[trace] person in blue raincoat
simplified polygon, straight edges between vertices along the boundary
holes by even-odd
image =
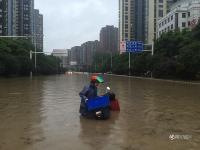
[[[92,76],[91,79],[90,84],[84,87],[82,91],[79,94],[81,98],[80,110],[79,111],[82,116],[86,116],[88,113],[87,107],[86,105],[86,101],[89,99],[93,99],[97,97],[98,96],[97,93],[97,88],[99,84],[99,83],[103,83],[105,81],[99,76]]]

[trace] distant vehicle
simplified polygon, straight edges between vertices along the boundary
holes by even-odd
[[[87,72],[83,72],[83,74],[88,75],[90,74]]]
[[[64,74],[72,75],[74,73],[71,71],[69,71]]]

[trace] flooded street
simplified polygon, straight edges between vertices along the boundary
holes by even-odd
[[[99,94],[104,94],[106,86],[110,86],[112,91],[114,91],[120,103],[121,108],[121,112],[112,112],[110,119],[105,121],[94,120],[90,120],[80,117],[79,112],[80,99],[78,94],[84,85],[88,83],[88,75],[63,75],[59,76],[24,78],[16,78],[0,79],[0,150],[200,150],[200,85],[197,85],[140,79],[111,76],[104,76],[106,83],[100,86]]]

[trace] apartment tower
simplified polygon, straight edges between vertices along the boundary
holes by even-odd
[[[159,19],[166,15],[169,8],[176,0],[119,0],[119,41],[131,41],[129,40],[143,41],[144,43],[151,44],[154,40],[156,38],[157,28],[157,23]]]

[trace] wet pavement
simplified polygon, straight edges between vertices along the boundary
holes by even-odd
[[[140,150],[200,150],[200,85],[148,80],[123,77],[109,76],[105,76],[106,83],[100,86],[99,94],[105,94],[105,86],[110,86],[115,93],[120,102],[121,112],[112,112],[110,119],[104,121],[94,120],[90,120],[80,117],[78,112],[80,101],[78,94],[85,84],[87,84],[89,76],[85,75],[62,75],[58,76],[54,76],[27,78],[14,78],[0,79],[0,150],[42,150],[46,149],[51,150]]]

